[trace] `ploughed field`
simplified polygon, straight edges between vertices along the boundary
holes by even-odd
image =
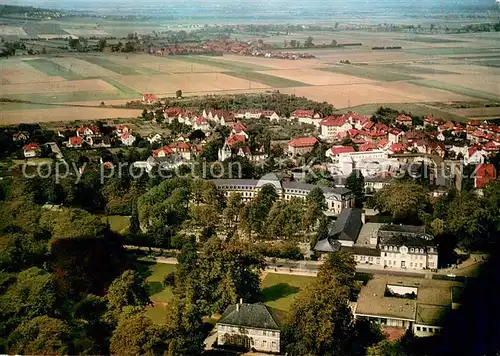
[[[117,104],[140,99],[143,93],[151,93],[161,97],[174,96],[177,90],[182,90],[183,96],[271,91],[276,90],[331,103],[339,109],[364,105],[412,104],[414,108],[419,106],[427,110],[441,103],[460,101],[500,101],[500,40],[494,36],[442,35],[378,34],[359,32],[352,34],[342,32],[334,34],[339,42],[363,42],[362,46],[337,48],[307,49],[317,57],[313,59],[294,60],[228,55],[219,57],[205,56],[156,56],[145,54],[84,54],[76,53],[46,56],[0,59],[0,98],[27,101],[32,104],[0,104],[2,124],[29,121],[96,119],[106,118],[110,115],[135,117],[136,111],[115,111],[109,108],[98,108],[100,102]],[[402,46],[398,50],[372,50],[371,46]],[[476,113],[482,117],[494,117],[499,111],[489,110]],[[449,114],[465,119],[470,112],[453,110]],[[72,104],[93,106],[75,109]],[[327,39],[325,34],[316,34],[318,38]],[[49,104],[58,106],[42,107]]]

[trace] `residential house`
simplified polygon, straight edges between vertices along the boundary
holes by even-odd
[[[171,124],[174,119],[178,119],[181,114],[183,110],[181,108],[177,107],[168,107],[164,109],[164,119],[165,119],[167,123]]]
[[[124,124],[120,124],[116,126],[116,131],[118,135],[120,135],[124,133],[132,133],[132,127],[129,125]]]
[[[325,156],[329,158],[331,158],[338,157],[340,154],[345,153],[350,153],[355,152],[354,148],[351,146],[334,146],[332,147],[326,151]]]
[[[281,118],[280,117],[275,111],[271,110],[263,110],[261,114],[262,116],[271,120],[272,121],[280,121]]]
[[[279,353],[280,349],[281,333],[280,329],[281,315],[274,310],[262,303],[243,303],[241,299],[238,304],[228,306],[216,324],[217,334],[217,344],[221,346],[224,345],[236,346],[260,352],[273,353]]]
[[[317,242],[314,249],[319,252],[335,252],[340,250],[341,246],[345,246],[352,247],[357,239],[363,224],[362,217],[362,209],[346,208],[341,211],[336,221],[331,222],[326,236],[321,237]]]
[[[150,144],[159,143],[163,140],[163,136],[158,133],[154,134],[152,134],[147,137],[147,139]]]
[[[257,119],[259,119],[261,116],[261,110],[255,109],[241,109],[236,113],[235,118]]]
[[[233,152],[241,156],[249,157],[249,150],[239,150],[246,146],[246,136],[237,134],[233,134],[227,138],[222,148],[219,149],[218,156],[219,161],[223,161],[229,158],[233,155]]]
[[[202,130],[200,131],[206,132],[210,131],[210,126],[208,120],[202,116],[198,116],[200,117],[197,117],[194,123],[193,128],[195,130]]]
[[[330,116],[320,121],[321,133],[321,137],[328,140],[333,140],[340,133],[352,129],[353,125],[348,122],[345,118],[341,117],[334,116]]]
[[[396,144],[393,144],[389,147],[388,152],[389,154],[393,154],[404,153],[406,150],[406,148],[404,144],[398,143],[394,143]]]
[[[143,94],[142,98],[142,102],[146,103],[147,104],[152,104],[156,102],[157,101],[157,97],[153,94]]]
[[[132,146],[135,141],[136,141],[136,137],[129,132],[123,132],[120,136],[120,140],[123,145],[128,146]]]
[[[37,156],[39,155],[41,151],[39,145],[35,143],[32,143],[24,145],[23,149],[24,157],[28,158],[32,158]]]
[[[94,146],[95,142],[93,142],[97,139],[102,137],[102,135],[98,127],[94,125],[86,125],[79,127],[76,131],[76,133],[77,137],[81,137],[83,140],[85,142],[91,146]],[[96,140],[100,142],[102,140]]]
[[[188,161],[191,160],[191,147],[189,143],[176,141],[169,144],[168,147],[175,153],[183,158],[183,159]]]
[[[69,138],[67,145],[68,148],[81,148],[83,143],[83,141],[82,137],[75,136]]]
[[[203,113],[203,117],[204,117],[210,121],[214,122],[216,125],[220,125],[225,126],[230,124],[234,122],[235,118],[233,114],[227,111],[221,110],[216,110],[210,109],[208,110],[204,110]]]
[[[400,115],[395,119],[396,123],[407,126],[412,126],[412,121],[413,121],[411,117],[407,115],[401,114],[403,115]]]
[[[233,124],[232,125],[231,135],[243,135],[247,139],[249,138],[248,134],[245,132],[247,129],[247,127],[241,122],[237,122]]]
[[[467,153],[465,157],[464,158],[464,163],[467,165],[475,165],[484,163],[487,153],[482,150],[478,147],[473,146],[468,148],[466,153]]]
[[[366,123],[370,120],[368,117],[360,115],[354,112],[350,111],[340,117],[347,122],[348,122],[356,129],[361,130]]]
[[[172,149],[170,147],[166,146],[165,146],[153,151],[152,150],[153,156],[153,157],[162,158],[162,157],[166,157],[173,154],[174,153]]]
[[[424,119],[424,127],[427,126],[437,126],[442,125],[444,121],[442,119],[433,117],[431,114]]]
[[[401,139],[404,135],[404,133],[402,130],[395,128],[391,129],[390,129],[388,133],[388,140],[389,142],[394,144],[396,143],[400,143]]]
[[[318,140],[314,137],[297,137],[288,142],[288,151],[290,155],[295,156],[302,155],[304,154],[312,151],[314,147],[314,145],[318,143]]]
[[[438,132],[451,131],[455,129],[456,127],[454,123],[450,121],[448,121],[438,127]]]
[[[493,182],[497,179],[497,174],[495,166],[492,164],[480,164],[477,168],[475,174],[474,180],[476,189],[484,189],[484,188],[488,183]]]
[[[321,115],[318,113],[314,113],[314,111],[312,110],[296,110],[291,114],[290,119],[296,119],[299,121],[298,122],[315,125],[315,126],[319,127],[319,126],[321,119]]]

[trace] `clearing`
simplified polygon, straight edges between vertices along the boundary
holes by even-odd
[[[262,282],[261,286],[262,294],[262,301],[270,307],[285,311],[289,311],[294,300],[300,291],[304,289],[315,280],[315,277],[303,276],[284,274],[268,273]]]

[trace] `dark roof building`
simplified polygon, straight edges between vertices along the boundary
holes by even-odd
[[[272,310],[262,303],[256,303],[252,304],[246,303],[242,303],[228,306],[222,316],[216,324],[224,324],[228,325],[246,327],[263,329],[278,330],[280,329],[278,323],[278,317],[273,315]]]
[[[334,252],[339,250],[341,246],[353,246],[355,241],[356,241],[362,226],[362,209],[349,208],[342,210],[337,220],[330,225],[326,236],[318,241],[314,249],[319,252]]]

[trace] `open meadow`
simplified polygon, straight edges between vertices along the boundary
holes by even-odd
[[[95,119],[106,118],[113,114],[126,117],[137,116],[135,111],[116,111],[112,109],[96,108],[102,101],[116,105],[140,99],[143,93],[153,93],[160,97],[174,96],[179,88],[185,96],[255,92],[277,90],[331,103],[340,109],[362,105],[407,104],[423,105],[428,108],[440,107],[440,103],[478,101],[500,101],[500,39],[490,34],[428,35],[413,35],[402,33],[375,33],[364,31],[341,31],[333,33],[305,33],[289,35],[287,41],[308,34],[318,39],[317,43],[328,43],[329,37],[341,43],[361,42],[362,46],[331,48],[313,48],[306,50],[315,55],[316,59],[291,60],[233,55],[215,56],[156,56],[145,54],[119,54],[111,53],[93,54],[71,53],[31,57],[18,57],[0,60],[1,98],[25,100],[31,105],[8,106],[1,114],[2,123],[13,123],[22,120],[33,121]],[[95,108],[76,109],[65,107],[39,108],[43,104],[86,105]],[[400,50],[372,50],[371,46],[402,46]],[[468,111],[449,111],[450,115],[467,118]],[[276,36],[266,37],[265,42],[276,41]],[[73,34],[86,29],[74,27]],[[3,31],[16,31],[5,27]],[[52,40],[56,46],[59,40]]]

